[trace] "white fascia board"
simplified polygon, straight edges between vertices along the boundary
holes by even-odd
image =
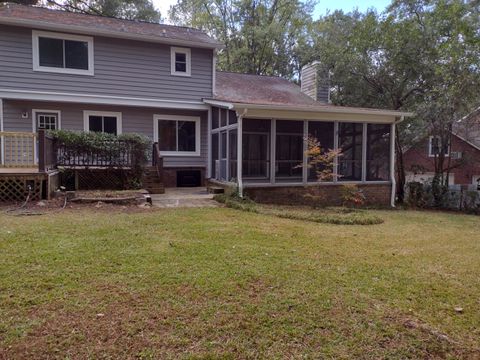
[[[95,104],[144,107],[163,108],[198,110],[208,110],[210,107],[202,102],[155,99],[144,98],[122,97],[102,95],[71,93],[43,92],[35,91],[14,90],[0,89],[0,98],[20,100],[45,101]]]
[[[265,110],[294,111],[303,112],[326,113],[356,114],[375,115],[392,116],[399,117],[403,116],[406,117],[410,117],[414,115],[413,113],[409,112],[405,112],[390,110],[385,110],[377,109],[373,110],[360,108],[337,107],[331,106],[325,106],[325,108],[320,107],[300,106],[278,105],[262,105],[256,104],[236,103],[232,103],[235,109],[246,109],[244,108],[252,109]]]
[[[82,34],[101,36],[108,37],[141,41],[159,43],[171,45],[180,45],[198,48],[219,49],[225,48],[224,44],[210,44],[178,39],[164,38],[158,37],[160,36],[135,34],[125,32],[100,29],[75,25],[68,25],[47,23],[42,21],[13,18],[0,18],[0,24],[34,28],[38,29],[63,32]]]

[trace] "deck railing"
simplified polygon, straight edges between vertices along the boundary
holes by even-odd
[[[10,167],[23,168],[36,167],[37,165],[36,159],[37,155],[37,136],[35,133],[23,132],[0,132],[0,167]]]

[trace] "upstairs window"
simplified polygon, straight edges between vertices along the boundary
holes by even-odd
[[[32,35],[33,47],[33,70],[38,71],[54,72],[71,74],[86,75],[93,75],[93,38],[84,36],[37,31],[33,31]]]
[[[449,154],[450,150],[448,145],[442,145],[440,137],[436,136],[430,136],[429,139],[429,157],[434,157],[439,155],[442,150],[447,157]]]
[[[191,76],[191,52],[189,48],[185,48],[171,47],[171,74],[177,76]]]

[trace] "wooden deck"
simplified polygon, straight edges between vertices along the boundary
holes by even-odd
[[[0,167],[0,175],[3,174],[7,174],[11,175],[18,174],[38,174],[39,172],[39,168],[37,167]]]

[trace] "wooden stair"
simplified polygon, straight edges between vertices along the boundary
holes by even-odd
[[[143,188],[147,190],[152,194],[161,194],[165,193],[165,189],[164,184],[161,178],[159,178],[156,167],[152,166],[144,168],[144,173],[142,179],[143,184]]]

